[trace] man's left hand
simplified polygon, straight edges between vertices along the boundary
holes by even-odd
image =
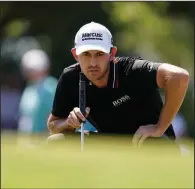
[[[145,126],[140,126],[139,128],[134,135],[132,140],[134,148],[135,147],[136,147],[140,148],[143,143],[145,140],[146,139],[149,137],[161,137],[163,134],[159,129],[157,126],[157,125],[150,124]]]

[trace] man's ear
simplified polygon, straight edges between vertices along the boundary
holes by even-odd
[[[72,48],[71,50],[72,54],[74,57],[77,62],[78,60],[78,56],[76,54],[76,48]]]
[[[110,53],[111,54],[110,59],[111,62],[116,55],[117,51],[117,47],[115,46],[113,46]]]

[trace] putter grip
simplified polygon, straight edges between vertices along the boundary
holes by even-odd
[[[80,71],[79,86],[79,107],[80,109],[82,114],[85,115],[86,103],[86,86],[85,75],[81,72]]]

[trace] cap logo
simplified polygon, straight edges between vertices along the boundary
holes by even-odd
[[[83,33],[82,36],[82,41],[89,40],[103,40],[103,34],[101,33]]]

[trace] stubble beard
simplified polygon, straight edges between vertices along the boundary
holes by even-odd
[[[99,81],[105,78],[105,77],[109,72],[110,65],[109,63],[106,69],[101,75],[102,76],[100,76],[95,80]]]

